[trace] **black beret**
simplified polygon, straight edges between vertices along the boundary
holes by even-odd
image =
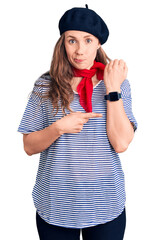
[[[100,43],[103,44],[107,41],[109,35],[109,31],[107,26],[106,24],[100,16],[94,11],[90,9],[89,10],[87,5],[86,4],[86,8],[73,8],[69,10],[66,11],[59,21],[59,25],[60,35],[66,31],[71,30],[75,30],[87,32],[95,36],[99,39]]]

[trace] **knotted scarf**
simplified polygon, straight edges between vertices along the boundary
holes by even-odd
[[[81,69],[83,70],[77,69],[73,67],[73,71],[74,77],[83,77],[83,78],[77,87],[77,90],[80,97],[79,101],[81,105],[85,110],[87,112],[92,112],[92,99],[93,87],[92,78],[96,73],[98,81],[99,80],[103,80],[103,77],[105,66],[103,63],[94,61],[94,65],[89,69],[91,70],[85,69]]]

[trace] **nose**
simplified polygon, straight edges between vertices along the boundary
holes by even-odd
[[[83,55],[84,51],[84,45],[82,43],[78,43],[76,50],[76,54],[79,55]]]

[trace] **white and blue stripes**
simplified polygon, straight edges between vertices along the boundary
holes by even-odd
[[[39,215],[47,222],[54,225],[71,228],[81,228],[93,226],[110,221],[117,217],[121,214],[124,208],[126,199],[124,181],[124,175],[118,153],[115,152],[108,139],[106,131],[106,100],[103,99],[106,92],[104,81],[102,80],[93,88],[92,103],[93,112],[102,113],[104,117],[98,118],[91,118],[88,122],[84,124],[81,132],[74,134],[67,133],[58,138],[53,144],[44,151],[40,153],[39,165],[35,183],[32,194],[34,203]],[[31,94],[21,121],[18,131],[22,133],[29,133],[43,129],[64,116],[63,115],[60,107],[58,114],[54,118],[51,113],[52,107],[50,100],[43,101],[38,107],[40,97]],[[130,85],[127,79],[121,84],[121,90],[123,101],[125,111],[130,121],[137,127],[137,123],[132,112],[132,105]],[[85,112],[79,102],[79,95],[74,91],[74,99],[70,107],[75,111]],[[49,77],[44,75],[36,81],[37,83],[48,82]],[[44,88],[34,86],[34,91],[45,92]],[[65,113],[69,114],[68,109]]]

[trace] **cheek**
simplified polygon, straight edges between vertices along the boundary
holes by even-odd
[[[65,48],[67,56],[69,57],[70,56],[72,51],[71,52],[71,48],[67,45],[69,44],[65,44]]]
[[[97,47],[95,48],[89,48],[87,54],[88,52],[88,56],[91,58],[94,58],[95,60],[97,52]]]
[[[68,48],[64,48],[66,49],[67,58],[70,63],[73,64],[73,53],[72,49]]]
[[[65,48],[67,56],[69,56],[70,55],[69,50],[66,46]]]

